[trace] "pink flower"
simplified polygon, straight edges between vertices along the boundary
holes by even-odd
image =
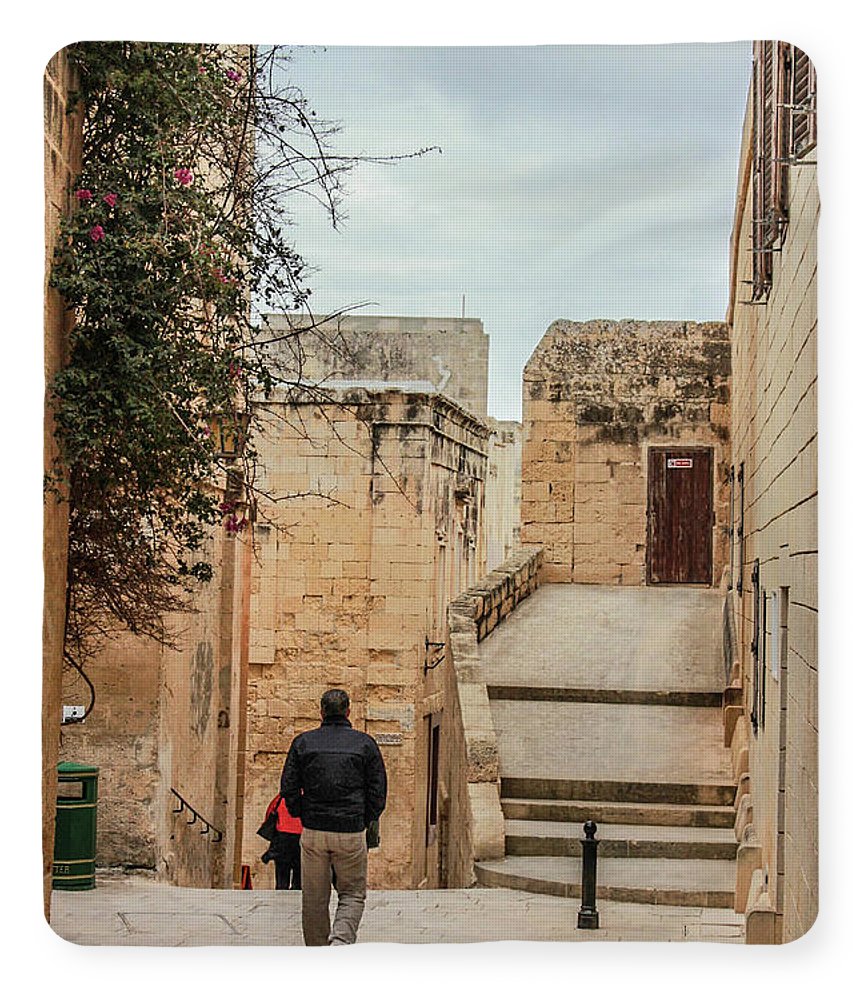
[[[229,534],[235,534],[244,529],[248,523],[245,517],[239,520],[234,513],[224,522],[224,527]]]
[[[88,189],[80,189],[75,192],[75,197],[81,202],[87,201],[91,200],[93,196],[92,192]]]
[[[238,82],[241,78],[241,74],[233,69],[226,70],[226,76],[230,81],[234,82]]]
[[[108,204],[111,208],[115,207],[118,197],[116,193],[110,193],[103,196],[103,201]]]
[[[92,227],[89,233],[90,237],[94,242],[98,242],[104,238],[105,234],[103,227],[97,224]]]
[[[206,68],[204,65],[200,65],[198,69],[199,73],[204,73],[206,72]]]
[[[237,506],[235,502],[229,501],[225,501],[219,505],[219,509],[221,513],[225,514],[229,514],[233,512]]]
[[[174,171],[174,178],[183,186],[187,186],[192,183],[193,175],[191,171],[187,168],[179,168]]]

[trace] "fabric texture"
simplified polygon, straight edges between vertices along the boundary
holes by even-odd
[[[302,889],[301,874],[301,859],[300,834],[278,832],[270,850],[275,852],[273,856],[275,865],[275,889],[280,890],[298,890]]]
[[[362,833],[384,810],[387,792],[387,778],[380,750],[373,738],[353,728],[346,717],[325,718],[319,728],[298,735],[292,742],[282,773],[280,789],[290,813],[300,816],[304,829],[348,833]]]
[[[289,812],[285,800],[282,795],[278,794],[272,800],[267,809],[266,813],[266,817],[270,817],[276,810],[276,830],[283,833],[301,834],[303,827],[299,814],[293,814]]]
[[[270,841],[269,849],[262,855],[262,861],[266,864],[273,860],[275,867],[275,889],[301,889],[300,848],[300,837],[302,826],[300,819],[290,814],[282,796],[278,794],[268,805],[265,820],[257,833]]]
[[[366,900],[367,854],[366,832],[337,832],[305,828],[301,836],[301,868],[303,884],[302,911],[302,925],[305,944],[309,946],[342,945],[355,943]],[[338,903],[332,926],[330,919],[329,904],[332,881],[332,872],[338,895]]]
[[[366,829],[366,842],[368,850],[377,849],[380,845],[380,839],[379,820],[377,819],[370,822]]]

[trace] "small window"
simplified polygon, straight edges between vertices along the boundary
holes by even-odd
[[[751,577],[753,600],[753,614],[751,647],[752,661],[752,689],[750,719],[755,733],[763,722],[763,688],[765,657],[765,637],[764,630],[765,608],[764,593],[760,584],[760,563],[756,559],[752,568]]]
[[[433,613],[434,611],[433,630],[434,638],[438,640],[443,639],[446,623],[446,609],[448,602],[448,596],[446,592],[446,571],[447,551],[444,540],[440,540],[436,547],[434,562],[434,576],[435,584]]]
[[[745,476],[744,463],[741,461],[737,476],[739,488],[739,521],[737,531],[739,546],[739,568],[737,584],[737,592],[741,597],[743,593],[745,558],[744,518],[745,496]]]
[[[768,652],[767,629],[768,594],[765,590],[761,589],[760,651],[759,672],[759,722],[761,730],[765,727],[766,704],[766,681]]]
[[[728,532],[729,542],[729,553],[730,567],[728,585],[729,591],[734,588],[735,525],[736,523],[735,490],[736,476],[735,466],[731,465],[729,471],[729,528]]]
[[[771,678],[776,681],[780,680],[782,671],[787,668],[787,625],[789,588],[783,587],[771,591],[768,597],[767,627],[768,631],[768,654],[769,670]]]
[[[428,757],[427,780],[427,845],[431,844],[435,838],[438,819],[438,800],[439,758],[441,719],[441,713],[428,716]]]

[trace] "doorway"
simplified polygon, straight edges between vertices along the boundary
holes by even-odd
[[[647,552],[647,582],[651,584],[712,584],[713,570],[713,449],[708,447],[650,447],[648,453]]]

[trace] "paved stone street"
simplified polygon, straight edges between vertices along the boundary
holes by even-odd
[[[601,928],[596,931],[576,930],[577,901],[504,889],[470,889],[464,890],[370,891],[358,942],[423,943],[465,943],[508,940],[541,941],[688,941],[742,943],[743,918],[729,910],[601,902]],[[259,890],[247,891],[184,889],[143,879],[102,877],[94,891],[52,893],[52,927],[64,940],[83,945],[124,945],[171,946],[302,945],[300,893]]]

